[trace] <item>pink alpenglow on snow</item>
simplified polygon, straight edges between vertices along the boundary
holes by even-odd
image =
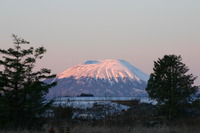
[[[149,77],[149,76],[144,73],[135,67],[134,67],[126,61],[125,60],[121,60],[109,59],[107,60],[90,60],[72,67],[61,73],[57,75],[58,80],[59,79],[66,78],[73,76],[76,79],[78,79],[82,77],[90,77],[96,79],[106,79],[110,81],[113,79],[117,82],[118,82],[118,78],[124,79],[122,78],[128,78],[132,80],[136,80],[138,81],[142,80],[146,82],[148,81]]]
[[[46,82],[58,81],[58,85],[54,87],[49,90],[48,98],[53,98],[65,96],[76,96],[81,94],[82,93],[88,94],[92,94],[95,96],[142,96],[147,95],[146,91],[145,90],[149,76],[144,73],[137,68],[128,63],[127,61],[123,60],[107,59],[109,60],[90,60],[83,63],[81,63],[70,68],[61,73],[57,74],[56,78],[52,79]]]

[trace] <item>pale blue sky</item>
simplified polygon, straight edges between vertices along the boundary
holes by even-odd
[[[200,0],[0,0],[0,40],[1,48],[7,48],[12,46],[12,41],[11,34],[13,33],[31,42],[33,46],[37,47],[42,45],[48,49],[47,53],[42,61],[37,65],[40,67],[46,67],[51,68],[53,73],[59,73],[72,66],[89,59],[108,59],[112,58],[117,59],[124,59],[148,74],[152,73],[153,61],[166,54],[179,54],[183,57],[183,61],[190,69],[190,73],[199,76],[197,83],[200,84],[200,29]]]

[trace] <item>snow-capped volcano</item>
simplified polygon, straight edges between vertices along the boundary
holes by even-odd
[[[72,67],[61,73],[57,75],[57,78],[60,79],[64,78],[68,78],[72,76],[76,79],[78,79],[84,77],[98,79],[104,79],[110,82],[110,83],[117,82],[118,82],[119,79],[124,80],[122,79],[127,78],[131,80],[132,81],[136,81],[141,82],[141,80],[147,82],[149,76],[145,74],[141,71],[138,69],[134,67],[124,60],[118,60],[111,59],[107,60],[90,60]]]
[[[144,73],[124,60],[118,60],[110,59],[108,60],[90,60],[83,63],[81,63],[68,69],[61,73],[57,74],[56,78],[48,81],[47,82],[57,81],[59,83],[55,87],[50,89],[49,92],[48,97],[67,96],[74,96],[79,95],[82,93],[92,94],[96,96],[137,96],[146,95],[145,89],[149,76]]]

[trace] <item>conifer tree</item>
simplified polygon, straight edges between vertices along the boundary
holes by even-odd
[[[56,85],[56,83],[47,84],[42,81],[49,78],[55,77],[55,75],[51,75],[51,70],[44,68],[40,70],[35,72],[34,69],[37,60],[42,59],[43,55],[47,50],[43,47],[35,48],[31,47],[27,49],[22,49],[22,45],[30,43],[24,40],[25,39],[20,38],[13,34],[12,36],[14,43],[14,48],[10,48],[6,50],[0,49],[0,67],[4,69],[0,71],[0,128],[22,128],[20,129],[38,127],[43,123],[42,117],[47,109],[52,105],[52,101],[46,101],[45,96],[48,92],[48,89]]]
[[[186,74],[189,70],[187,66],[182,62],[182,60],[181,56],[171,55],[165,55],[161,60],[159,57],[158,61],[155,61],[154,64],[153,73],[151,73],[146,90],[148,93],[150,98],[156,100],[161,108],[168,117],[170,120],[173,117],[179,116],[184,107],[192,100],[192,94],[196,94],[198,87],[193,85],[194,81],[197,77],[194,77],[193,74]]]

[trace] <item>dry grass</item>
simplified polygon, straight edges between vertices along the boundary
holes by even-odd
[[[140,127],[134,127],[136,128],[128,127],[99,127],[81,126],[77,126],[73,128],[72,128],[70,133],[200,133],[200,127],[168,127],[166,126],[154,128]],[[26,131],[0,131],[0,133],[48,133],[48,130],[42,131],[30,131],[24,130]],[[57,129],[56,132],[57,133],[59,133]]]
[[[16,130],[10,130],[8,131],[0,131],[0,133],[49,133],[46,131],[28,131],[26,130],[22,131]]]
[[[199,128],[179,127],[171,127],[163,126],[165,127],[150,128],[142,127],[138,127],[134,128],[130,127],[121,128],[117,127],[76,127],[71,130],[71,133],[200,133],[200,128],[198,127]]]

